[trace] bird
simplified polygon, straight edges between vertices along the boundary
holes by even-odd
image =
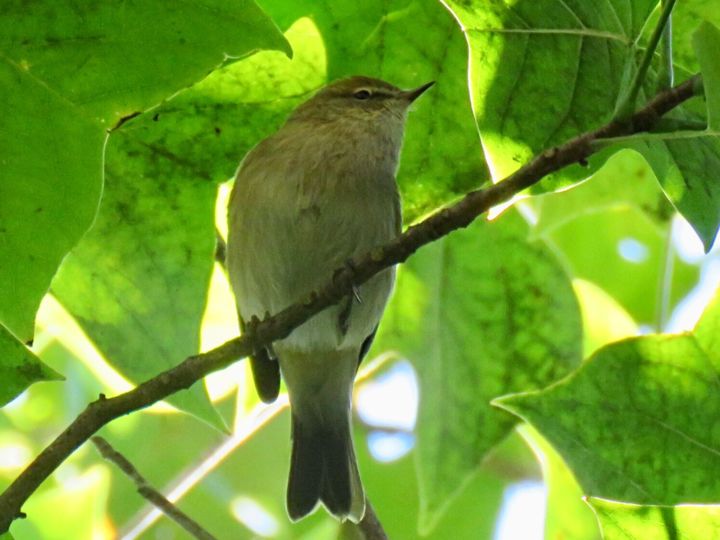
[[[411,104],[432,85],[433,81],[411,90],[403,90],[387,82],[366,76],[352,76],[327,84],[290,114],[284,125],[249,151],[238,167],[228,207],[227,270],[242,327],[244,322],[277,312],[301,300],[334,278],[335,272],[357,257],[396,238],[402,232],[401,204],[396,179],[407,114]],[[250,358],[255,387],[262,402],[273,402],[278,396],[282,375],[290,400],[292,449],[285,508],[293,522],[313,512],[321,504],[338,520],[362,521],[367,503],[358,469],[351,432],[352,387],[360,363],[370,347],[394,284],[395,268],[387,268],[347,294],[338,304],[327,308],[293,330],[289,336],[255,352]]]

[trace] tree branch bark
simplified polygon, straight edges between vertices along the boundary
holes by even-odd
[[[661,116],[692,97],[695,89],[701,88],[701,76],[696,75],[679,85],[661,92],[626,121],[613,121],[597,130],[585,133],[559,146],[545,151],[507,178],[485,189],[472,191],[454,204],[433,214],[422,222],[409,228],[395,240],[371,251],[335,272],[328,272],[327,285],[307,298],[262,321],[250,321],[243,336],[234,339],[208,352],[188,358],[178,365],[144,382],[131,391],[112,398],[101,397],[86,408],[11,484],[0,496],[0,534],[8,530],[13,520],[21,516],[22,505],[37,488],[69,455],[103,426],[116,418],[146,407],[176,392],[187,388],[205,376],[251,354],[259,348],[289,335],[292,330],[322,310],[336,303],[350,292],[353,286],[360,285],[385,268],[403,262],[421,247],[457,229],[466,227],[478,216],[541,180],[546,175],[574,163],[582,163],[596,150],[591,143],[598,139],[607,139],[649,130]]]

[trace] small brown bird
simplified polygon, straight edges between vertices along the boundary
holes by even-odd
[[[279,311],[300,300],[329,281],[348,260],[394,238],[402,231],[400,202],[395,179],[408,108],[433,82],[407,92],[378,79],[356,76],[329,84],[293,112],[285,124],[249,152],[238,169],[230,202],[227,265],[241,320]],[[375,276],[335,306],[323,310],[266,351],[257,351],[251,361],[256,388],[262,400],[271,403],[279,393],[280,372],[287,385],[291,406],[293,446],[287,496],[287,510],[292,521],[312,513],[320,500],[335,517],[360,522],[365,512],[365,498],[358,471],[351,434],[351,400],[353,383],[359,363],[369,347],[393,286],[395,269],[388,269]]]

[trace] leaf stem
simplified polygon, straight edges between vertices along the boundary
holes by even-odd
[[[661,37],[660,57],[661,61],[658,73],[656,91],[661,91],[673,86],[674,82],[674,72],[672,48],[672,18],[670,14],[663,30]],[[669,0],[662,0],[661,4],[664,9],[669,2]]]
[[[613,117],[613,120],[624,123],[630,120],[635,110],[638,96],[654,54],[667,25],[676,0],[663,0],[662,5],[662,10],[657,24],[654,29],[647,47],[644,52],[640,66],[634,76],[628,91],[620,101]]]

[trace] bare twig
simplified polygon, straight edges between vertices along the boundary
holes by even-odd
[[[381,270],[404,261],[421,247],[457,229],[466,227],[481,214],[539,181],[546,175],[574,163],[582,163],[595,151],[591,144],[595,139],[605,139],[649,130],[661,116],[692,97],[699,86],[701,76],[697,75],[678,86],[659,93],[652,101],[624,122],[613,121],[597,130],[585,133],[560,146],[544,151],[529,163],[502,181],[486,189],[470,192],[450,207],[440,210],[387,244],[377,248],[337,270],[327,274],[327,285],[307,298],[260,322],[249,324],[244,335],[234,339],[206,353],[190,357],[178,365],[142,383],[133,390],[108,399],[102,397],[88,406],[12,483],[0,496],[0,533],[7,530],[13,520],[20,516],[22,505],[46,478],[76,449],[104,425],[116,418],[146,407],[180,390],[187,388],[211,372],[218,370],[264,346],[287,336],[291,331],[314,315],[344,298],[354,287],[365,282]]]
[[[215,540],[217,539],[190,517],[183,512],[151,485],[147,481],[127,458],[111,446],[109,442],[100,436],[95,436],[90,439],[104,458],[113,463],[135,483],[139,494],[146,499],[189,533],[199,540]]]

